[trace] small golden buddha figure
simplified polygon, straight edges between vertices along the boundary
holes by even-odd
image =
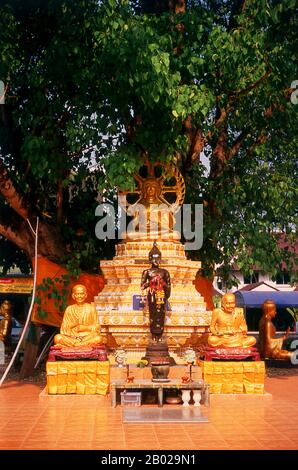
[[[85,302],[87,295],[86,286],[78,284],[72,288],[72,298],[75,300],[76,304],[68,306],[65,311],[59,334],[54,337],[54,344],[63,347],[79,348],[87,346],[94,346],[106,343],[106,338],[100,335],[100,326],[97,313],[93,305]]]
[[[123,200],[124,208],[133,219],[128,226],[126,238],[130,241],[165,240],[180,240],[181,236],[179,231],[174,230],[175,222],[175,214],[183,203],[185,191],[185,186],[183,178],[177,167],[167,167],[157,162],[151,164],[148,160],[145,164],[148,170],[147,176],[143,176],[135,173],[134,178],[137,184],[137,188],[133,191],[119,192],[123,195],[128,194],[138,197],[133,204]],[[155,176],[155,167],[159,167],[163,169],[161,176]],[[170,176],[175,180],[175,184],[165,184]],[[173,196],[169,200],[169,196]]]
[[[288,328],[286,332],[283,336],[279,338],[275,338],[276,330],[272,320],[276,315],[277,312],[275,303],[271,300],[266,300],[262,306],[263,314],[260,320],[259,325],[259,331],[260,353],[262,358],[269,358],[283,360],[290,360],[293,354],[294,353],[287,350],[283,350],[282,347],[283,342],[288,336],[290,328]]]
[[[3,317],[0,321],[0,340],[4,342],[6,344],[10,343],[10,337],[12,325],[12,304],[10,300],[4,300],[1,305],[0,310],[0,316]]]
[[[222,307],[213,310],[210,328],[211,333],[208,338],[208,345],[212,347],[233,348],[248,348],[253,347],[256,342],[255,338],[251,336],[247,336],[247,325],[241,308],[236,308],[236,302],[234,294],[229,293],[224,295],[222,299]]]
[[[175,223],[173,213],[170,205],[162,196],[162,190],[158,181],[154,178],[147,178],[146,182],[143,185],[140,199],[136,205],[130,208],[129,212],[135,216],[135,225],[138,226],[138,230],[134,231],[129,231],[128,236],[129,239],[145,240],[150,239],[170,238],[179,239],[180,235],[172,230]]]

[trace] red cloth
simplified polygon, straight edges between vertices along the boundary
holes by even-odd
[[[258,350],[255,348],[209,348],[209,347],[204,350],[204,360],[211,361],[212,359],[227,360],[242,360],[250,358],[254,360],[260,360],[260,356]]]
[[[107,353],[105,345],[100,345],[98,346],[81,348],[75,349],[77,348],[69,348],[65,347],[61,348],[56,346],[51,346],[48,360],[49,362],[53,362],[57,360],[81,360],[92,359],[102,361],[107,361]]]

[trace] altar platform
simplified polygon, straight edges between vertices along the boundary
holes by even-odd
[[[210,394],[239,394],[264,395],[265,365],[265,361],[226,361],[199,361],[202,368],[202,376],[206,383],[210,384]]]
[[[78,360],[76,361],[58,361],[52,362],[48,361],[46,365],[47,383],[46,390],[48,395],[67,395],[71,394],[84,395],[106,395],[109,391],[109,385],[110,381],[109,376],[110,365],[108,361],[90,361]]]

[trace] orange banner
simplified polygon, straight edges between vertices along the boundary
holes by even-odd
[[[37,291],[41,301],[40,307],[44,313],[40,314],[37,303],[34,306],[32,317],[32,321],[36,323],[59,327],[62,321],[63,313],[60,313],[55,305],[55,300],[48,297],[49,292]],[[67,305],[73,305],[74,301],[71,296],[72,287],[76,284],[82,284],[86,286],[88,296],[86,300],[88,302],[93,302],[95,297],[104,288],[104,276],[85,273],[81,273],[78,279],[74,279],[67,287]],[[62,275],[67,274],[67,270],[63,267],[46,259],[45,257],[38,256],[37,279],[37,286],[42,284],[43,280],[49,278],[55,282],[55,279],[59,279]],[[57,284],[58,291],[63,289],[62,285]],[[34,266],[34,260],[32,262]]]

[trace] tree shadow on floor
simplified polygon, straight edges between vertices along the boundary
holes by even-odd
[[[298,363],[297,365],[293,365],[290,361],[286,361],[267,359],[269,360],[265,360],[266,374],[269,377],[285,376],[289,376],[298,375]]]

